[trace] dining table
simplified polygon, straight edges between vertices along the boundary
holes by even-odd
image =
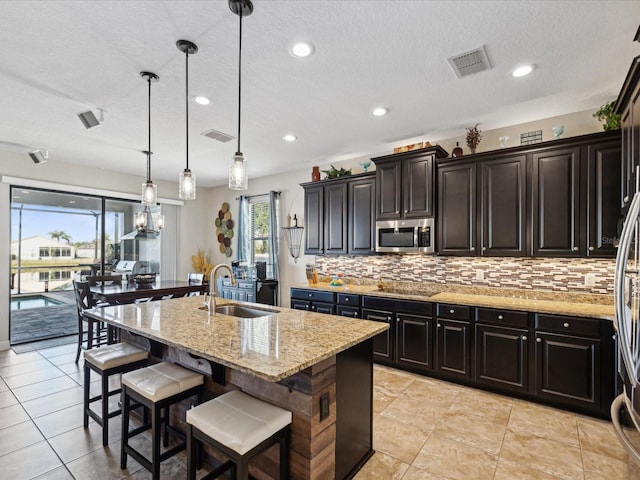
[[[177,297],[183,297],[192,293],[206,293],[207,285],[191,283],[186,281],[174,280],[158,280],[148,284],[137,284],[132,282],[119,284],[107,284],[91,286],[90,291],[95,302],[107,303],[111,305],[118,305],[127,304],[146,299],[151,300],[156,300]]]

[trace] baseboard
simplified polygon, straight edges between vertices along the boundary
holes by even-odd
[[[6,340],[7,341],[0,341],[0,351],[6,350],[10,349],[10,341]]]

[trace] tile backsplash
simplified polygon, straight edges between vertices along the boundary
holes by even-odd
[[[328,276],[340,272],[344,274],[347,281],[371,281],[382,277],[384,281],[424,282],[525,289],[560,291],[582,293],[612,294],[615,259],[531,258],[493,257],[487,258],[416,255],[386,254],[371,256],[317,256],[315,263],[320,275]]]

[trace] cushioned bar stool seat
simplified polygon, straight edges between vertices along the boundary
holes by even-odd
[[[109,412],[109,397],[121,393],[121,388],[109,391],[109,379],[111,375],[123,373],[138,369],[146,365],[148,357],[148,352],[133,345],[124,342],[110,345],[104,345],[96,349],[87,350],[84,355],[84,411],[83,416],[84,428],[88,427],[89,417],[93,418],[103,428],[103,446],[108,445],[108,427],[109,419],[122,413],[120,408]],[[90,398],[90,373],[91,369],[101,376],[101,394]],[[90,408],[90,404],[102,399],[102,406],[100,415]]]
[[[152,473],[153,480],[158,480],[160,472],[160,463],[168,458],[185,449],[186,445],[185,436],[169,425],[169,410],[171,405],[200,393],[203,387],[203,375],[174,364],[166,362],[162,362],[122,375],[122,406],[123,412],[121,446],[121,468],[125,470],[127,463],[127,456],[130,455]],[[152,433],[152,455],[151,461],[129,445],[129,439],[151,428]],[[151,421],[129,432],[129,416],[131,409],[141,404],[151,412]],[[168,435],[170,431],[181,440],[179,444],[167,450],[161,454],[160,449],[161,432],[165,432],[162,441],[164,446],[168,446]],[[132,400],[138,404],[132,405]]]
[[[228,469],[232,469],[232,478],[248,480],[248,466],[251,459],[263,452],[276,443],[280,443],[280,479],[288,479],[289,463],[289,433],[292,416],[291,412],[257,399],[240,391],[234,390],[187,411],[186,418],[187,426],[188,480],[196,480],[196,466],[197,440],[224,453],[230,460],[203,478],[206,479],[216,478]]]

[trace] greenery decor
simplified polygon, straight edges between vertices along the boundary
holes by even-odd
[[[602,122],[604,131],[614,130],[615,129],[620,128],[620,115],[613,113],[615,105],[615,101],[612,101],[601,106],[592,116]]]
[[[337,169],[332,165],[331,164],[331,168],[328,170],[323,170],[322,172],[326,174],[325,180],[326,179],[332,179],[344,176],[352,175],[352,171],[351,169],[347,170],[343,168]]]
[[[467,130],[466,138],[466,143],[473,153],[476,149],[478,145],[483,137],[481,130],[477,129],[479,124],[477,124],[473,127],[465,129]]]

